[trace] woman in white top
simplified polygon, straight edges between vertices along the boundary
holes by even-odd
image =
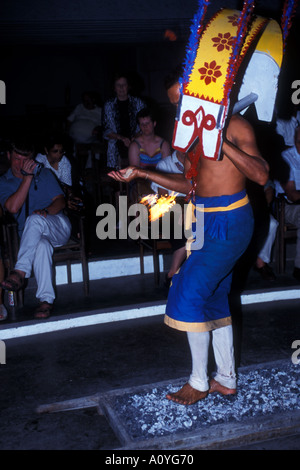
[[[55,144],[50,148],[45,147],[45,154],[39,153],[35,160],[43,164],[45,168],[51,169],[57,177],[59,181],[63,184],[71,187],[72,183],[71,164],[69,160],[64,154],[63,144]]]
[[[63,143],[63,139],[58,136],[54,136],[49,138],[45,145],[44,149],[45,153],[44,154],[40,153],[36,156],[36,161],[42,163],[44,167],[50,169],[54,173],[61,184],[66,195],[68,209],[77,210],[82,207],[82,201],[79,197],[74,197],[72,189],[72,167],[69,159],[65,155]]]

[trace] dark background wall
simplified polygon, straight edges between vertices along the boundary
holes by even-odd
[[[160,123],[162,131],[169,132],[168,119],[173,119],[173,111],[168,103],[163,81],[167,73],[184,59],[186,45],[189,37],[191,20],[198,7],[198,0],[149,0],[145,2],[138,0],[55,0],[2,0],[0,8],[0,41],[1,45],[0,78],[6,85],[6,104],[0,106],[1,138],[7,128],[20,123],[20,117],[25,118],[26,124],[30,122],[48,125],[62,122],[68,113],[80,101],[82,90],[97,90],[101,103],[112,94],[112,78],[116,70],[126,70],[131,74],[134,92],[157,104],[160,111]],[[280,94],[280,101],[289,108],[291,92],[290,87],[291,80],[300,79],[298,51],[297,20],[293,25]],[[282,2],[278,0],[257,2],[256,12],[276,19],[280,17]],[[208,16],[221,7],[242,8],[242,2],[233,0],[212,0],[209,9]],[[166,30],[173,31],[175,40],[166,37]]]

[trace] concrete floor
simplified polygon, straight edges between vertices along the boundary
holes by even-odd
[[[103,456],[120,447],[120,442],[104,416],[99,415],[95,408],[80,409],[49,414],[36,412],[39,406],[89,396],[110,391],[168,380],[170,384],[179,378],[188,376],[191,367],[190,356],[185,334],[163,326],[163,315],[152,316],[78,327],[56,332],[40,334],[5,340],[6,350],[6,364],[0,364],[1,391],[0,396],[1,424],[0,450],[103,450]],[[237,363],[239,367],[279,360],[291,361],[293,341],[300,339],[299,318],[299,299],[240,305],[238,301],[233,306],[233,315]],[[67,316],[86,314],[97,306],[109,310],[138,304],[150,306],[165,301],[167,293],[162,284],[155,289],[152,274],[142,276],[127,276],[117,279],[91,282],[91,293],[88,299],[83,298],[80,284],[60,287],[54,315],[48,322],[53,322]],[[300,450],[300,429],[291,429],[263,442],[238,442],[225,448],[256,450],[261,449]],[[253,273],[247,286],[251,292],[300,288],[288,271],[269,287]],[[3,323],[0,327],[3,331],[17,325],[34,323],[32,316],[34,296],[28,291],[27,304],[16,320]]]
[[[37,414],[37,406],[93,395],[112,390],[170,380],[170,385],[173,380],[187,376],[190,370],[190,358],[185,335],[164,326],[161,315],[150,318],[131,320],[15,339],[6,342],[6,364],[0,366],[1,389],[1,422],[0,449],[20,450],[39,449],[47,450],[52,449],[112,449],[120,447],[120,443],[104,417],[98,415],[95,409],[87,409],[49,414]],[[282,359],[291,360],[293,341],[299,337],[299,301],[284,301],[243,307],[242,316],[236,318],[235,326],[236,349],[240,366],[256,364]],[[248,445],[243,444],[242,448],[264,449],[300,449],[300,433],[274,441]]]

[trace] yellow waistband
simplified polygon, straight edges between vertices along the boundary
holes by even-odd
[[[201,212],[211,212],[230,211],[239,208],[249,203],[249,199],[247,194],[245,197],[227,206],[221,207],[223,206],[215,207],[207,207],[209,208],[203,207],[198,207],[196,204],[196,209]]]

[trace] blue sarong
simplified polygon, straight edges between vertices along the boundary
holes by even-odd
[[[190,254],[177,273],[173,276],[168,298],[164,322],[169,326],[182,331],[208,331],[231,324],[231,317],[229,307],[228,297],[231,287],[233,269],[237,261],[245,251],[251,239],[253,231],[253,216],[252,209],[245,191],[233,195],[205,198],[196,196],[194,211],[194,215],[198,220],[200,211],[204,212],[204,241],[201,249],[191,250]]]

